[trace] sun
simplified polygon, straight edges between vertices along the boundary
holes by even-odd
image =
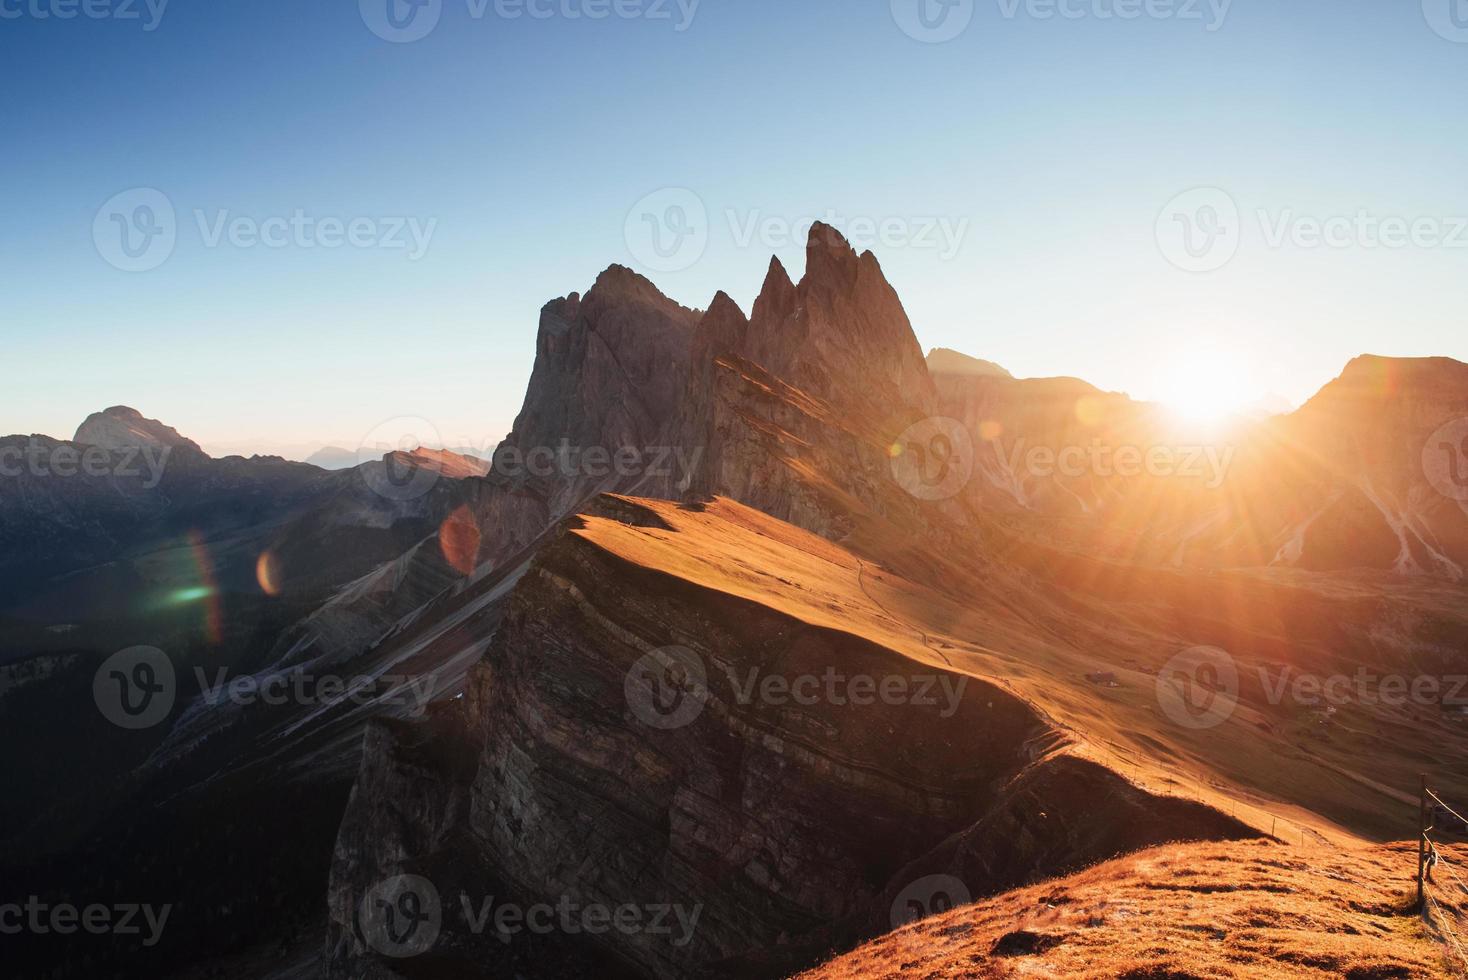
[[[1242,357],[1233,352],[1210,348],[1189,351],[1175,358],[1166,369],[1167,373],[1161,380],[1162,401],[1180,420],[1193,423],[1216,423],[1243,411],[1250,401],[1250,378],[1248,365]]]

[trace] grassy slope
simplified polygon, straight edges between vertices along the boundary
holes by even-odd
[[[1431,978],[1453,976],[1443,947],[1409,911],[1416,848],[1403,844],[1340,848],[1294,847],[1264,841],[1173,845],[1124,856],[1069,877],[1017,890],[905,926],[805,974],[804,980],[898,977],[1051,977],[1143,980],[1264,977]]]

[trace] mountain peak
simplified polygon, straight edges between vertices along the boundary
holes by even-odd
[[[719,290],[713,299],[704,315],[706,317],[733,317],[741,320],[745,319],[743,312],[735,301],[724,290]]]
[[[723,351],[742,353],[745,347],[749,322],[742,310],[734,300],[721,290],[716,295],[696,327],[693,349],[699,357]]]
[[[203,455],[203,451],[196,443],[184,437],[175,429],[155,419],[146,418],[137,409],[119,405],[91,415],[76,430],[73,441],[85,445],[93,445],[114,451],[150,447],[186,448]]]
[[[618,264],[611,264],[598,276],[593,286],[580,299],[579,304],[564,304],[572,311],[568,319],[578,315],[595,321],[614,311],[623,311],[628,315],[637,308],[656,311],[661,316],[686,323],[691,327],[698,315],[696,311],[686,308],[666,295],[650,280],[628,267]]]
[[[652,299],[661,302],[670,302],[667,298],[650,280],[628,267],[613,263],[599,274],[591,290],[587,291],[586,298],[595,297],[604,301],[613,297]]]
[[[1349,361],[1338,377],[1324,386],[1301,409],[1314,412],[1325,406],[1335,406],[1339,399],[1373,403],[1403,397],[1420,404],[1440,403],[1445,411],[1458,411],[1468,396],[1468,365],[1448,357],[1391,357],[1363,353]]]
[[[928,406],[935,393],[918,343],[898,297],[871,252],[858,256],[846,238],[831,225],[817,221],[810,226],[805,273],[795,285],[777,257],[771,260],[764,283],[750,315],[741,355],[792,386],[837,404]]]
[[[1468,366],[1452,358],[1440,356],[1430,357],[1395,357],[1371,354],[1362,354],[1348,362],[1341,375],[1342,379],[1360,378],[1372,379],[1384,373],[1395,372],[1411,375],[1428,375],[1440,373],[1452,374],[1464,371]]]
[[[849,241],[836,227],[822,221],[814,221],[811,226],[808,238],[807,249],[821,248],[855,252]]]
[[[857,254],[845,236],[835,228],[823,222],[818,221],[812,224],[807,244],[807,262],[804,282],[828,281],[833,276],[854,280],[860,262]]]
[[[395,451],[387,453],[383,458],[384,462],[391,462],[406,466],[411,466],[436,472],[445,477],[459,479],[484,476],[492,469],[488,462],[477,457],[444,449],[436,449],[420,446],[410,451]]]
[[[768,271],[760,293],[754,304],[752,312],[753,318],[762,320],[769,319],[779,320],[793,312],[796,304],[796,288],[784,266],[777,257],[772,257]]]
[[[948,348],[935,348],[928,353],[926,360],[930,374],[970,377],[996,377],[1012,379],[1013,375],[1001,366],[993,362],[976,358]]]

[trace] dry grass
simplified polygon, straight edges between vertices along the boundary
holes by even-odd
[[[806,979],[867,978],[1047,977],[1164,980],[1271,977],[1430,978],[1455,976],[1444,947],[1411,911],[1416,845],[1400,844],[1340,851],[1323,848],[1295,848],[1264,840],[1220,844],[1171,845],[1113,860],[1070,877],[1018,890],[906,926],[806,974]]]

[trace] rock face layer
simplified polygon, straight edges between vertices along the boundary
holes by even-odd
[[[583,298],[575,293],[547,304],[541,312],[535,363],[522,407],[511,432],[496,450],[487,480],[476,494],[473,510],[483,533],[485,560],[498,561],[514,553],[599,491],[666,493],[681,462],[669,430],[687,381],[690,345],[698,315],[662,295],[648,280],[621,266],[607,269]]]
[[[722,291],[701,314],[666,299],[648,280],[620,266],[610,266],[584,298],[574,294],[546,305],[541,315],[535,368],[514,430],[501,446],[473,510],[484,532],[485,556],[492,561],[517,551],[536,535],[602,491],[678,500],[725,495],[822,534],[839,537],[849,531],[854,513],[865,512],[924,525],[911,497],[891,481],[889,449],[905,428],[931,414],[937,394],[903,306],[872,253],[858,255],[837,231],[819,223],[811,230],[805,273],[797,285],[775,259],[749,317]]]
[[[794,285],[778,260],[773,260],[742,344],[732,344],[729,349],[807,393],[844,407],[870,401],[930,408],[935,394],[923,356],[897,293],[887,281],[876,257],[870,251],[859,255],[835,228],[817,222],[810,231],[805,275]]]
[[[377,883],[404,873],[457,884],[455,868],[471,867],[529,903],[698,909],[697,925],[682,944],[648,931],[581,938],[590,949],[643,975],[685,977],[736,969],[745,975],[777,975],[835,945],[890,927],[893,902],[911,880],[934,873],[957,873],[985,892],[1170,837],[1245,836],[1249,831],[1201,805],[1147,797],[1104,768],[1066,755],[1063,740],[1027,703],[991,683],[907,656],[839,624],[839,606],[860,604],[859,562],[822,541],[725,500],[696,509],[610,497],[543,549],[509,599],[503,624],[456,715],[429,744],[380,728],[371,738],[332,878],[332,976],[415,975],[375,954],[359,905]],[[457,955],[493,971],[498,940],[474,934],[469,921],[448,910],[433,961],[445,968]],[[1059,813],[1082,796],[1090,802],[1085,820],[1068,821]],[[844,570],[826,580],[804,577],[832,564]],[[741,569],[740,554],[760,562]]]

